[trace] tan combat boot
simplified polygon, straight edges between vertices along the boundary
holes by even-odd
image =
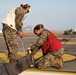
[[[58,65],[59,67],[60,70],[63,66],[63,59],[61,58],[56,58],[53,62],[54,65]]]

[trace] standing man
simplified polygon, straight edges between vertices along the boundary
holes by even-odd
[[[3,30],[2,30],[5,41],[8,51],[8,58],[10,59],[10,63],[11,62],[16,60],[16,55],[18,51],[18,45],[19,47],[18,42],[17,35],[18,33],[20,37],[23,38],[24,34],[22,30],[24,15],[28,13],[29,13],[30,7],[32,7],[28,4],[21,4],[20,7],[15,8],[9,11],[5,19],[3,19],[2,24],[3,26]]]
[[[59,67],[59,69],[63,67],[63,63],[62,56],[64,53],[64,49],[61,43],[55,35],[50,31],[44,28],[45,27],[41,24],[39,24],[35,26],[33,32],[34,30],[34,33],[38,36],[39,36],[38,40],[30,47],[26,49],[29,50],[31,50],[34,55],[37,51],[38,53],[38,51],[41,47],[43,53],[43,57],[40,61],[37,66],[39,69],[45,69],[51,67],[49,66],[58,65]]]

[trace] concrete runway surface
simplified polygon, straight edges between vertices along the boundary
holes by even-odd
[[[45,70],[48,71],[46,70],[50,71],[48,70],[55,72],[66,72],[70,73],[71,72],[76,74],[76,36],[70,36],[72,37],[63,35],[62,36],[58,36],[58,37],[63,44],[63,45],[65,49],[65,53],[63,57],[64,63],[64,65],[62,69],[60,70],[59,70],[55,67],[50,67],[52,68]],[[2,62],[5,63],[7,62],[8,64],[7,60],[3,61],[5,58],[6,56],[7,58],[7,55],[3,57],[2,58],[1,56],[3,56],[3,54],[7,53],[7,49],[6,46],[3,36],[0,36],[0,55],[1,55],[0,58],[0,62],[2,65]],[[23,38],[24,46],[25,44],[25,50],[28,46],[29,48],[33,43],[34,42],[35,42],[38,37],[34,36],[26,36]],[[22,42],[20,37],[18,37],[19,45],[19,52],[25,53],[23,51]],[[41,51],[37,54],[39,55],[35,55],[37,60],[38,56],[40,56]],[[38,69],[34,68],[32,69],[36,71],[36,70],[40,71]],[[26,69],[27,73],[29,71],[30,72],[29,68],[27,71]],[[19,74],[22,75],[27,75],[25,74]],[[48,73],[47,75],[49,75]]]

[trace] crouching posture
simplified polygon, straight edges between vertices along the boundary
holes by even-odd
[[[59,67],[59,69],[63,67],[63,63],[62,56],[64,53],[64,49],[61,43],[55,35],[50,31],[44,28],[45,27],[41,24],[39,24],[35,26],[33,32],[34,30],[34,33],[38,36],[40,37],[37,39],[37,41],[30,47],[26,49],[29,50],[31,49],[32,53],[34,54],[40,50],[38,49],[42,49],[43,55],[42,61],[41,59],[37,66],[39,69],[44,69],[52,67],[50,66],[58,65]]]

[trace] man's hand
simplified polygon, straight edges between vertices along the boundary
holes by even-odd
[[[22,39],[24,37],[24,33],[21,31],[20,30],[19,35]]]

